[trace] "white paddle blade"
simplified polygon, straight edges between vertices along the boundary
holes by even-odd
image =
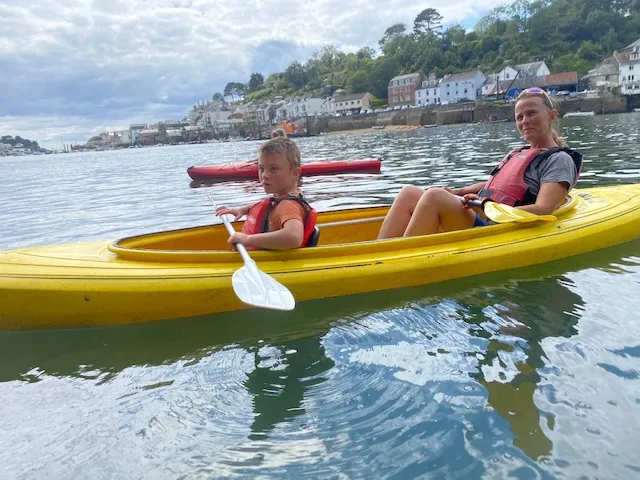
[[[251,306],[286,311],[295,309],[295,299],[289,290],[270,276],[258,269],[250,269],[244,266],[234,272],[232,279],[232,285],[236,294],[241,301]]]

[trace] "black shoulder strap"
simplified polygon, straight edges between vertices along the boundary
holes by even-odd
[[[281,201],[286,200],[293,200],[301,203],[305,211],[305,218],[304,222],[306,223],[309,213],[313,209],[310,205],[306,200],[301,193],[297,195],[289,194],[284,197],[277,199],[273,197],[270,200],[270,206],[266,210],[263,218],[261,222],[260,230],[261,234],[269,231],[269,216],[271,212]]]
[[[567,147],[553,147],[539,155],[539,162],[547,158],[553,154],[562,151],[570,155],[576,167],[576,169],[579,173],[581,171],[582,163],[582,155],[578,152]]]

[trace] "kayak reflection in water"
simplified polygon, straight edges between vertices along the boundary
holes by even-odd
[[[564,202],[569,190],[576,184],[582,162],[581,155],[568,147],[552,126],[559,115],[552,100],[545,91],[537,87],[522,91],[515,102],[515,115],[518,132],[530,146],[510,152],[492,172],[489,180],[461,188],[432,188],[425,190],[416,186],[404,186],[395,199],[383,223],[378,235],[378,239],[431,234],[490,225],[481,210],[467,206],[459,197],[463,196],[465,200],[478,199],[487,199],[513,206],[538,215],[550,214]]]

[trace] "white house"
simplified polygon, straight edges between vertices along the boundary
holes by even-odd
[[[368,92],[363,93],[359,93],[337,97],[334,98],[333,103],[333,108],[336,113],[357,112],[363,111],[371,108],[371,102],[374,98],[372,94]]]
[[[415,90],[415,105],[421,106],[428,105],[436,105],[440,103],[440,84],[443,79],[437,79],[434,73],[431,73],[428,79],[422,81],[421,87]]]
[[[486,96],[491,93],[495,93],[497,89],[498,85],[498,74],[490,74],[486,76],[485,81],[481,87],[481,91],[480,92],[481,96]]]
[[[291,113],[290,119],[301,118],[307,116],[314,116],[321,113],[323,101],[321,97],[299,97],[292,100],[292,103],[290,107]]]
[[[589,87],[593,89],[601,88],[608,89],[619,86],[620,72],[619,62],[614,55],[605,59],[593,69],[589,70],[587,74],[582,79],[589,82]]]
[[[440,97],[441,103],[453,103],[468,100],[476,100],[486,79],[485,75],[478,69],[474,69],[445,76],[440,82]]]
[[[620,51],[615,52],[614,54],[619,63],[619,83],[621,87],[621,94],[626,95],[640,95],[640,38]]]
[[[539,61],[516,65],[515,67],[507,66],[499,72],[497,74],[497,81],[502,82],[512,80],[516,78],[531,77],[539,77],[549,75],[551,72],[544,61]]]
[[[329,115],[333,116],[335,112],[334,110],[333,101],[333,97],[326,97],[323,101],[321,108],[321,113],[325,115]]]

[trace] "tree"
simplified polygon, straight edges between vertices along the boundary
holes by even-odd
[[[224,97],[222,93],[217,92],[213,94],[212,99],[215,102],[224,101]]]
[[[235,87],[235,82],[229,82],[225,87],[224,91],[224,95],[227,96],[231,96],[232,98],[233,99]]]
[[[435,33],[435,30],[441,28],[441,22],[443,18],[438,11],[432,8],[428,8],[419,13],[414,21],[414,32],[416,35],[427,34],[431,35]]]
[[[396,37],[404,35],[405,31],[406,31],[406,27],[404,23],[397,23],[386,29],[383,38],[379,41],[379,45],[382,47],[388,42]]]
[[[248,91],[250,92],[254,92],[264,87],[264,78],[262,74],[260,73],[252,73],[250,79],[248,83]]]
[[[357,58],[361,61],[372,60],[375,54],[375,50],[373,48],[369,47],[362,47],[356,54]]]
[[[290,83],[297,89],[302,88],[307,82],[307,76],[303,66],[298,61],[294,61],[287,68],[284,73],[284,78]]]
[[[246,85],[239,82],[234,82],[232,90],[233,94],[239,97],[242,97],[246,93],[247,87]]]

